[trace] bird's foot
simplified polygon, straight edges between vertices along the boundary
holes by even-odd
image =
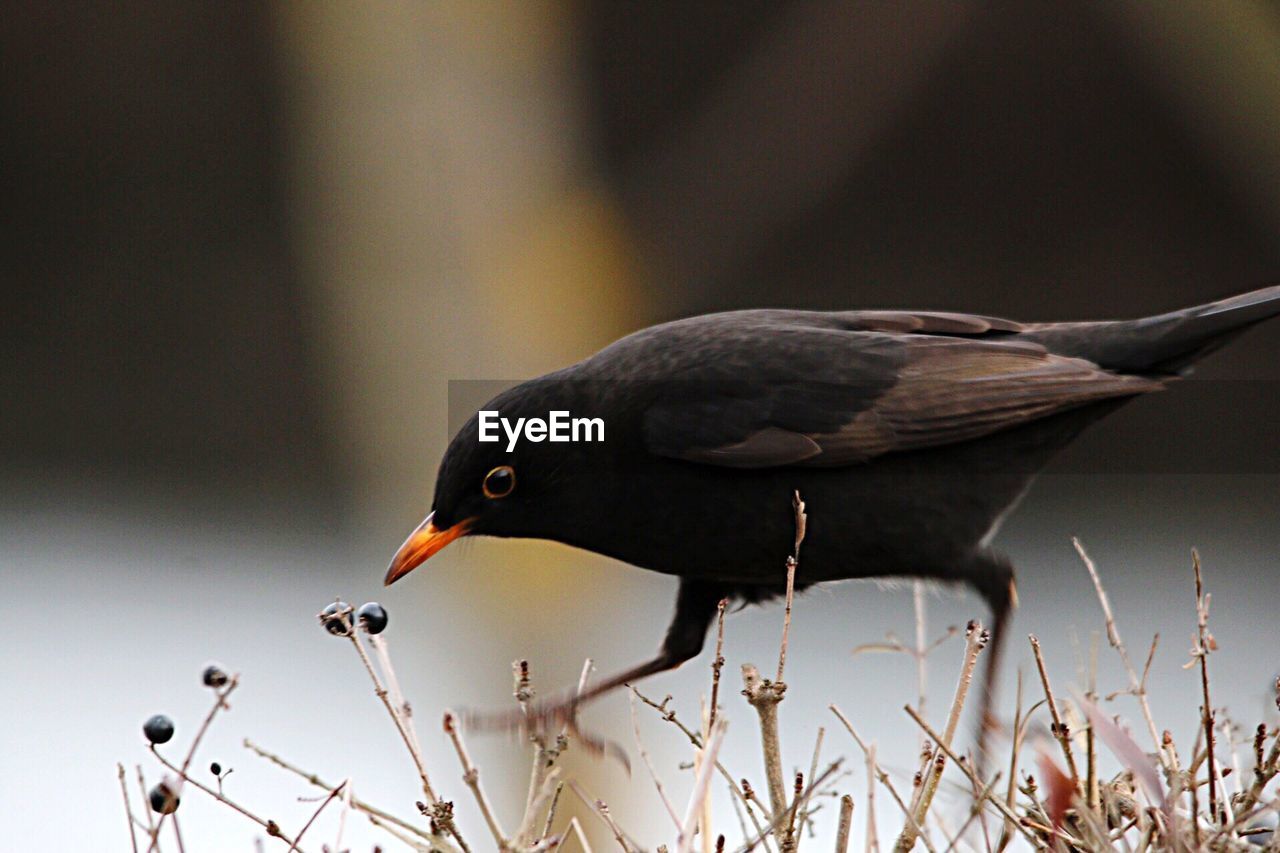
[[[574,697],[566,700],[523,703],[519,709],[502,712],[468,712],[463,716],[468,729],[483,732],[521,732],[545,749],[563,750],[570,739],[582,745],[589,754],[596,758],[608,756],[617,759],[630,775],[630,759],[619,744],[588,732],[579,725],[577,714],[581,703]]]

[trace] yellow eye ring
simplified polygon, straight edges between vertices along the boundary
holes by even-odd
[[[486,474],[482,486],[485,497],[492,499],[504,498],[513,492],[516,484],[515,472],[511,466],[504,465],[493,468]]]

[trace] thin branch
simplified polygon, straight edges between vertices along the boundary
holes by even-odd
[[[944,742],[920,715],[908,705],[904,710],[957,766],[965,773],[974,784],[981,785],[980,781],[968,762],[962,760],[954,753],[949,744]],[[989,788],[984,787],[986,800],[994,805],[999,812],[1017,825],[1034,845],[1037,841],[1034,834],[1030,832],[1023,821],[1001,800],[993,795]]]
[[[643,743],[641,736],[634,689],[630,696],[630,711],[636,747],[656,789],[663,805],[670,816],[677,830],[681,830],[682,824],[674,806],[667,795],[664,787],[653,765],[649,754]]]
[[[446,711],[443,717],[443,729],[450,739],[454,747],[464,771],[463,780],[473,793],[482,815],[499,850],[508,848],[508,842],[480,782],[479,770],[473,763],[460,734],[456,719],[452,712]]]
[[[1221,824],[1218,808],[1217,789],[1218,785],[1215,750],[1214,712],[1211,704],[1208,669],[1208,656],[1216,645],[1208,629],[1209,597],[1203,590],[1200,558],[1197,549],[1192,549],[1196,596],[1197,628],[1197,646],[1194,653],[1199,662],[1203,698],[1202,715],[1207,761],[1207,773],[1209,781],[1209,805],[1211,822],[1215,825]]]
[[[132,810],[125,780],[125,771],[122,764],[117,763],[118,778],[124,802],[132,849],[133,853],[138,853],[138,848],[136,835],[134,827],[135,819]]]
[[[187,772],[193,760],[199,745],[218,712],[225,708],[230,708],[225,699],[238,687],[239,674],[232,675],[222,690],[215,690],[215,701],[197,731],[180,768],[175,767],[159,755],[153,743],[150,751],[159,758],[167,767],[176,772],[182,782],[188,780]],[[148,853],[157,849],[160,832],[168,815],[162,813],[156,821]]]
[[[1087,570],[1094,586],[1097,597],[1104,614],[1108,642],[1119,654],[1129,679],[1130,689],[1137,700],[1158,758],[1167,776],[1173,772],[1168,756],[1162,750],[1162,740],[1150,709],[1145,683],[1139,679],[1130,659],[1126,648],[1119,634],[1107,594],[1101,582],[1095,565],[1078,538],[1072,537],[1072,544]]]
[[[841,796],[841,807],[838,821],[835,848],[835,853],[848,853],[854,807],[854,799],[848,794]],[[869,780],[871,785],[874,785],[874,780]]]
[[[163,766],[177,774],[183,783],[188,783],[262,827],[269,836],[279,838],[294,845],[296,850],[296,843],[282,832],[278,824],[273,820],[262,818],[250,811],[245,807],[231,800],[221,793],[188,776],[177,766],[170,762],[156,750],[153,744],[150,751]],[[161,821],[157,821],[157,834],[165,816],[161,814]]]
[[[1080,780],[1070,742],[1071,735],[1068,727],[1061,717],[1054,697],[1039,640],[1032,634],[1029,639],[1052,721],[1051,732],[1061,747],[1073,786],[1078,792],[1080,785]]]
[[[879,849],[874,810],[874,781],[879,781],[888,791],[908,822],[915,825],[920,838],[930,853],[934,853],[932,845],[920,826],[916,823],[911,809],[898,793],[888,775],[876,761],[876,745],[863,740],[845,714],[836,705],[832,704],[828,708],[841,722],[863,752],[868,771],[867,842],[867,853],[873,853]]]
[[[304,835],[327,806],[331,802],[335,799],[340,792],[347,788],[347,782],[343,781],[337,788],[333,789],[330,793],[320,804],[295,837],[291,844],[287,853],[292,853],[299,850],[298,843]]]
[[[414,826],[398,817],[353,796],[351,802],[352,807],[372,818],[376,818],[413,834],[445,850],[456,850],[446,838],[437,833],[431,833]],[[243,742],[244,747],[281,768],[303,779],[313,786],[326,790],[332,790],[333,786],[315,774],[303,770],[246,738]]]
[[[966,646],[964,660],[944,732],[945,743],[938,743],[939,748],[949,747],[957,727],[979,655],[989,640],[989,633],[976,621],[970,623],[966,636]],[[895,845],[896,853],[905,853],[913,847],[918,833],[916,825],[923,826],[945,764],[945,759],[940,752],[926,770],[926,778],[914,812],[915,824],[905,825]]]
[[[678,824],[677,849],[678,853],[690,853],[703,803],[709,794],[711,780],[718,754],[724,739],[728,721],[721,719],[711,731],[703,753],[701,763],[686,810],[683,822]]]

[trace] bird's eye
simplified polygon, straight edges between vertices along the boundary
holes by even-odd
[[[493,499],[507,497],[514,489],[516,480],[514,471],[512,467],[504,465],[495,468],[488,472],[483,482],[483,492],[486,497]]]

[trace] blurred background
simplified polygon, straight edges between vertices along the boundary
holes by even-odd
[[[510,660],[526,656],[544,693],[571,683],[588,655],[607,673],[649,655],[666,624],[674,582],[550,543],[479,541],[455,546],[391,591],[379,585],[388,557],[429,506],[436,465],[447,441],[449,380],[525,378],[566,364],[641,326],[698,312],[747,307],[954,309],[1039,321],[1151,314],[1275,282],[1280,267],[1280,4],[1266,0],[1190,4],[1106,3],[537,2],[173,3],[41,3],[9,8],[0,36],[0,334],[0,588],[13,611],[0,665],[0,846],[38,840],[42,849],[127,849],[115,764],[140,764],[156,779],[138,728],[155,711],[178,720],[173,754],[184,750],[209,702],[198,675],[210,659],[242,674],[243,686],[196,759],[235,767],[226,792],[295,830],[316,806],[296,799],[316,792],[244,752],[245,735],[332,781],[351,775],[360,797],[409,816],[415,774],[349,648],[321,633],[312,616],[331,599],[381,600],[392,614],[388,638],[436,780],[481,850],[484,832],[437,722],[444,707],[499,708],[510,702]],[[1205,363],[1197,381],[1131,405],[1085,436],[1035,489],[1000,537],[1022,579],[1005,698],[1031,630],[1040,635],[1065,691],[1102,620],[1068,537],[1080,534],[1098,561],[1131,646],[1165,633],[1152,675],[1159,721],[1189,744],[1197,721],[1194,674],[1181,671],[1194,621],[1189,548],[1201,548],[1222,652],[1212,660],[1217,696],[1247,730],[1263,717],[1276,671],[1273,583],[1280,548],[1279,325],[1261,329]],[[913,667],[904,657],[851,658],[854,645],[912,631],[911,594],[863,584],[816,591],[798,604],[783,717],[784,759],[805,769],[828,702],[838,702],[906,780],[917,738],[900,705],[915,698]],[[569,769],[646,846],[672,838],[648,779],[570,752]],[[528,767],[519,743],[473,736],[471,748],[508,827],[519,819]],[[181,811],[188,851],[252,849],[256,827],[191,790]],[[780,612],[765,607],[730,618],[727,673],[775,654]],[[641,718],[646,742],[678,803],[690,788],[686,743],[651,714]],[[729,688],[726,763],[764,788],[751,710]],[[692,720],[708,683],[707,656],[646,686]],[[625,696],[613,696],[586,715],[591,726],[633,748]],[[930,635],[981,613],[968,595],[929,598]],[[949,645],[930,668],[937,705],[950,692],[961,647]],[[842,732],[829,730],[825,754],[859,756]],[[721,790],[716,808],[732,838],[737,824]],[[355,819],[347,838],[389,841]],[[1124,685],[1104,654],[1102,691]],[[334,833],[334,813],[316,827],[314,846]],[[818,833],[832,833],[834,806],[818,814]],[[866,796],[859,770],[839,790]],[[578,807],[599,848],[604,828]]]

